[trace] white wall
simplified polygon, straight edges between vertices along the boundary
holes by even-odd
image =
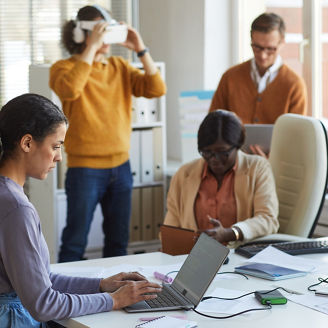
[[[150,48],[153,58],[157,61],[164,61],[166,65],[166,80],[168,88],[167,97],[167,136],[168,158],[179,160],[181,152],[178,98],[181,91],[203,89],[215,89],[222,73],[233,64],[231,52],[232,46],[231,15],[231,0],[139,0],[139,30],[146,44]]]

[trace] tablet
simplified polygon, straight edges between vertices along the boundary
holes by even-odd
[[[168,225],[161,225],[160,228],[161,237],[162,245],[162,252],[172,255],[178,255],[189,254],[194,245],[199,237],[198,233],[192,230]]]
[[[252,145],[256,145],[254,144],[261,146],[262,150],[267,154],[269,153],[273,129],[274,124],[244,124],[246,136],[245,138],[245,142],[242,148],[242,150],[248,153],[250,153],[250,151],[249,146]]]

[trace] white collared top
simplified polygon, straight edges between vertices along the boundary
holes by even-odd
[[[258,93],[261,93],[266,89],[267,85],[273,81],[277,75],[279,70],[283,63],[282,59],[280,55],[278,55],[273,65],[269,67],[263,76],[261,77],[259,73],[255,62],[255,58],[251,58],[251,77],[257,86]]]

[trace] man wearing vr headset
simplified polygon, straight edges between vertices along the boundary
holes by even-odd
[[[83,258],[88,234],[96,205],[100,202],[104,219],[103,228],[105,237],[103,252],[103,257],[125,255],[129,237],[129,224],[131,208],[132,179],[129,160],[129,147],[130,147],[132,95],[150,98],[162,96],[166,91],[166,87],[139,33],[131,27],[117,24],[104,8],[95,5],[82,7],[78,12],[76,21],[68,21],[63,28],[62,40],[65,47],[72,56],[67,59],[56,62],[50,69],[50,86],[60,98],[64,112],[68,118],[69,125],[65,143],[68,168],[65,184],[67,199],[67,223],[62,235],[62,243],[59,256],[59,262],[75,261]],[[132,66],[123,58],[114,56],[106,58],[110,47],[109,43],[116,43],[136,52],[143,66],[144,72]]]

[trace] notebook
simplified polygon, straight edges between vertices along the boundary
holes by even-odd
[[[262,150],[267,154],[269,153],[270,149],[272,135],[273,129],[273,124],[244,124],[246,135],[245,141],[242,150],[246,152],[250,152],[249,146],[257,144],[257,145],[261,146]]]
[[[241,266],[235,268],[235,272],[252,275],[253,276],[270,280],[280,280],[298,277],[303,276],[307,274],[307,272],[291,269],[275,265],[263,263],[249,263],[249,264]]]
[[[196,242],[199,236],[199,234],[192,230],[168,225],[161,225],[160,228],[161,237],[162,245],[162,252],[172,255],[176,255],[189,254],[191,250]]]
[[[167,316],[162,316],[140,324],[134,327],[137,328],[142,327],[149,328],[192,328],[197,327],[197,323],[194,321],[190,321],[182,319],[178,319],[173,317]]]
[[[196,307],[199,303],[204,294],[228,255],[229,249],[204,233],[202,233],[183,264],[172,284],[164,284],[161,292],[157,294],[157,298],[150,300],[139,302],[123,309],[128,312],[138,312],[163,311],[183,309],[188,310]]]

